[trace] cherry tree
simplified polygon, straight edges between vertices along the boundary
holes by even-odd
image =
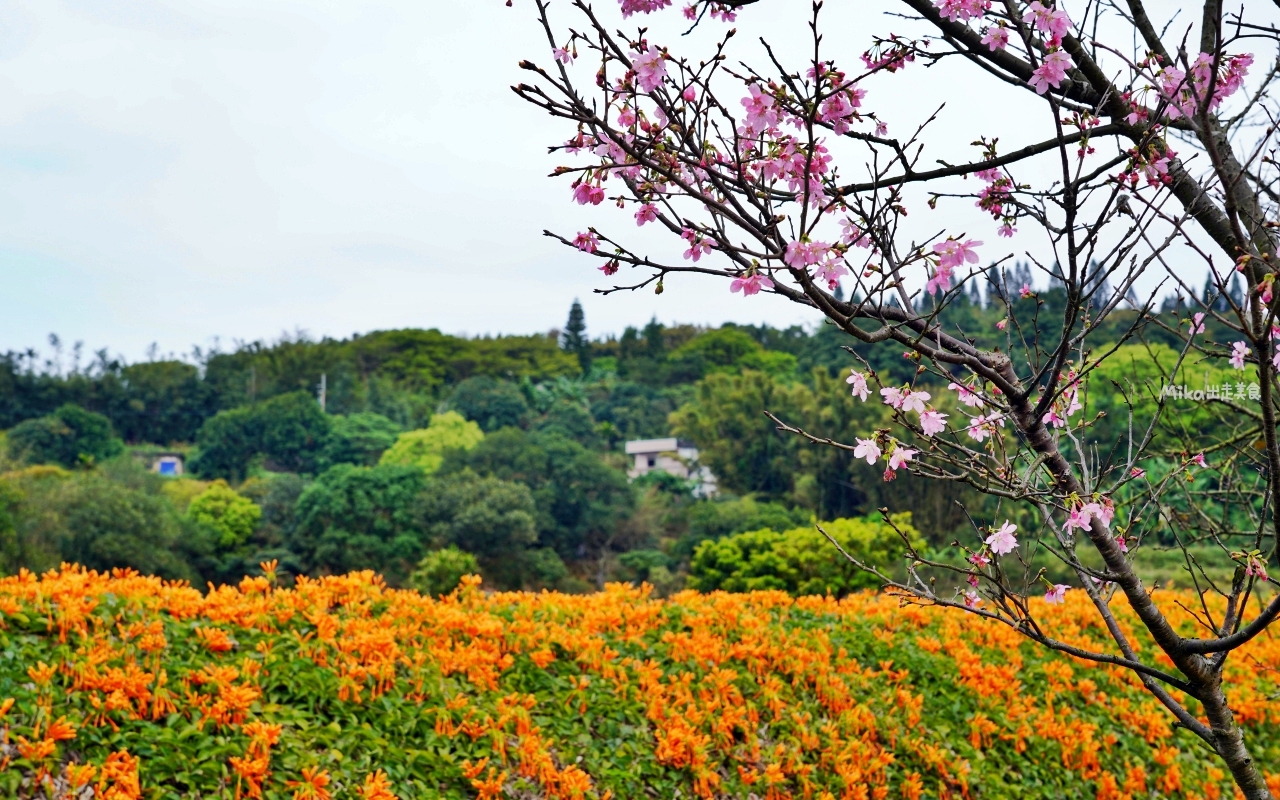
[[[694,0],[682,9],[665,0],[604,2],[531,0],[549,47],[545,60],[520,62],[534,76],[514,88],[519,96],[564,122],[568,140],[551,148],[567,159],[555,172],[573,203],[620,208],[615,226],[548,235],[596,259],[605,292],[663,290],[666,277],[704,275],[753,304],[769,294],[816,310],[857,343],[899,349],[917,365],[913,381],[891,386],[850,348],[852,402],[886,403],[894,425],[844,443],[775,417],[780,430],[885,466],[886,481],[900,471],[969,485],[992,501],[950,558],[907,549],[904,569],[859,563],[907,601],[949,606],[1014,628],[1046,648],[1131,671],[1177,722],[1220,756],[1245,798],[1271,797],[1228,699],[1224,670],[1233,653],[1266,630],[1280,610],[1267,565],[1274,564],[1280,467],[1277,303],[1273,300],[1280,186],[1275,157],[1277,34],[1264,7],[1227,10],[1219,0],[1205,0],[1197,19],[1155,19],[1142,0],[900,0],[882,35],[825,28],[821,1],[806,9],[807,51],[794,63],[766,37],[747,43],[730,24],[770,26],[765,0]],[[1178,426],[1178,392],[1136,383],[1098,387],[1097,371],[1123,346],[1157,330],[1178,343],[1172,364],[1152,357],[1166,384],[1178,381],[1188,364],[1214,364],[1257,388],[1205,401],[1206,425]],[[962,164],[937,160],[934,151],[955,152],[944,108],[902,133],[875,91],[908,94],[936,80],[940,68],[964,70],[965,104],[1028,109],[1017,127],[995,115]],[[1186,596],[1155,593],[1134,568],[1134,555],[1159,537],[1176,541],[1199,595],[1190,626],[1173,620],[1169,606]],[[1037,610],[1082,591],[1110,636],[1108,647],[1089,649],[1059,638],[1039,620]],[[992,330],[972,331],[950,323],[947,309],[979,280],[1005,314]],[[1009,287],[1000,264],[1014,256],[1032,261],[1042,282],[1062,288],[1066,298],[1053,312],[1029,283]],[[705,54],[692,56],[694,37],[659,41],[647,27],[622,30],[652,13],[715,40]],[[1087,399],[1090,389],[1122,393],[1124,421],[1103,441]],[[1156,648],[1141,651],[1117,614],[1126,605]],[[1054,584],[1033,564],[1037,553],[1057,559],[1072,581]],[[669,237],[665,255],[649,255],[653,228]],[[1173,290],[1186,302],[1168,311],[1155,304]],[[836,47],[862,53],[852,64],[836,61]],[[968,230],[947,228],[965,212]],[[1208,274],[1210,293],[1194,288]]]

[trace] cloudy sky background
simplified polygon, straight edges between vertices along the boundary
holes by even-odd
[[[591,334],[615,333],[646,321],[812,323],[815,317],[776,298],[739,298],[711,279],[669,279],[665,294],[591,295],[603,283],[592,263],[540,236],[543,227],[573,233],[591,224],[637,235],[629,213],[571,205],[567,182],[544,178],[555,163],[544,149],[569,133],[510,93],[520,57],[548,60],[546,44],[523,0],[508,10],[500,0],[113,0],[29,0],[0,3],[0,262],[8,299],[0,319],[0,350],[45,347],[47,333],[139,360],[154,341],[163,353],[262,338],[301,328],[316,337],[414,325],[467,334],[529,333],[560,326],[574,297],[583,299]],[[995,127],[1011,150],[1049,121],[1044,105],[1011,90],[1004,99],[974,92],[970,72],[958,65],[872,85],[867,106],[882,111],[895,133],[905,132],[944,102],[945,137],[931,156],[959,161],[973,138]],[[738,55],[749,60],[761,51],[753,39],[766,29],[785,53],[804,58],[807,2],[777,0],[739,20]],[[882,16],[888,1],[835,3],[826,21],[837,60],[852,64],[874,34],[904,27]],[[919,230],[962,229],[1005,253],[1037,247],[1033,241],[996,241],[993,224],[959,206],[919,216]],[[680,43],[673,13],[655,24],[654,39],[706,51],[706,35]],[[655,254],[679,253],[670,242],[640,239]]]

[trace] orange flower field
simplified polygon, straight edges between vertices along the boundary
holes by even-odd
[[[197,798],[401,798],[744,798],[824,800],[878,798],[1220,798],[1234,794],[1226,772],[1122,670],[1046,654],[1003,627],[945,610],[905,606],[883,594],[797,599],[775,592],[650,597],[648,591],[618,584],[597,595],[484,594],[473,581],[441,600],[389,588],[372,572],[298,581],[292,588],[277,588],[270,576],[202,592],[127,572],[105,575],[66,565],[60,572],[0,578],[0,754],[0,787],[5,797],[80,798]],[[1231,695],[1259,761],[1280,773],[1280,639],[1263,635],[1235,657]],[[1106,636],[1082,592],[1072,592],[1063,606],[1033,605],[1060,638],[1095,647]]]

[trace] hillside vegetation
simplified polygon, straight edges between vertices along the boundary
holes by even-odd
[[[233,583],[273,558],[290,574],[317,576],[373,568],[393,585],[439,588],[436,564],[458,550],[478,568],[490,589],[588,591],[612,581],[649,581],[661,596],[688,586],[849,590],[867,585],[851,579],[813,583],[833,555],[820,537],[787,534],[784,549],[766,543],[818,520],[875,526],[882,510],[911,513],[914,529],[942,556],[975,520],[997,513],[990,503],[962,485],[900,475],[892,483],[851,453],[780,434],[762,411],[846,443],[888,424],[885,405],[852,401],[842,377],[859,360],[842,348],[852,341],[826,327],[777,329],[761,326],[628,328],[620,337],[588,338],[582,314],[573,312],[563,334],[466,339],[429,331],[382,331],[340,340],[290,337],[273,344],[244,343],[231,352],[200,352],[191,362],[160,360],[128,365],[104,355],[82,367],[79,355],[12,353],[0,358],[0,425],[10,425],[0,455],[0,573],[50,569],[67,560],[98,569],[126,567],[172,579]],[[1150,325],[1147,340],[1127,343],[1090,378],[1085,398],[1098,441],[1121,441],[1128,429],[1125,394],[1136,404],[1135,428],[1141,430],[1175,358],[1159,325]],[[661,473],[629,482],[624,441],[675,435],[693,442],[718,481],[719,496],[702,498],[693,484]],[[959,422],[964,411],[898,352],[856,345],[887,386],[915,379]],[[992,335],[1007,306],[993,287],[969,295],[945,312],[979,338]],[[1212,405],[1178,401],[1159,440],[1175,453],[1218,422]],[[1153,576],[1187,585],[1185,571],[1158,552],[1172,540],[1146,542],[1135,557],[1153,562]],[[149,459],[166,448],[187,454],[188,475],[178,480],[146,474]],[[1194,384],[1238,379],[1196,362],[1179,377]],[[867,541],[882,565],[894,561],[894,543]],[[1062,291],[1053,289],[1019,303],[1061,304]],[[1118,312],[1114,326],[1094,332],[1106,342],[1132,312]],[[313,395],[322,374],[326,377],[325,407]],[[751,533],[756,538],[719,544],[723,538]]]

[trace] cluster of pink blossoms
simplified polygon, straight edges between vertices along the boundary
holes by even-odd
[[[930,393],[922,391],[914,391],[907,387],[887,387],[879,390],[884,403],[892,408],[904,412],[914,412],[918,414],[922,433],[929,438],[946,429],[945,419],[949,416],[926,406],[927,401],[931,399]]]
[[[973,18],[980,18],[991,9],[991,0],[935,0],[935,6],[943,17],[950,20],[966,22]]]
[[[784,261],[791,268],[797,270],[806,270],[811,267],[813,276],[817,279],[826,282],[829,289],[833,291],[838,287],[840,278],[849,273],[839,250],[824,242],[807,242],[802,241],[789,243],[784,254]]]
[[[1068,385],[1062,395],[1042,418],[1042,423],[1057,428],[1062,428],[1066,426],[1068,418],[1084,408],[1079,399],[1079,385],[1075,378],[1074,371],[1067,375]]]
[[[1156,187],[1172,184],[1172,178],[1169,174],[1169,169],[1172,159],[1176,158],[1176,152],[1166,146],[1163,151],[1158,152],[1153,145],[1145,156],[1136,149],[1130,150],[1130,166],[1116,177],[1121,184],[1128,182],[1132,188],[1136,188],[1140,179],[1145,181],[1146,185]]]
[[[1007,520],[1004,524],[984,540],[985,544],[997,555],[1003,556],[1008,554],[1018,547],[1018,542],[1014,534],[1018,527]]]
[[[1003,222],[997,233],[1003,237],[1011,237],[1015,232],[1011,202],[1011,192],[1014,182],[1003,172],[998,167],[975,172],[974,176],[986,184],[975,205],[979,208],[991,214],[994,219]]]
[[[904,41],[896,35],[892,35],[888,40],[877,40],[872,48],[862,54],[861,59],[867,71],[883,70],[892,73],[905,68],[906,64],[914,62],[915,58],[913,49],[909,42]]]
[[[736,20],[736,13],[728,6],[718,3],[712,3],[709,9],[710,16],[714,19],[719,19],[725,22],[732,22]],[[696,20],[698,16],[698,6],[695,4],[690,4],[683,9],[683,14],[686,19],[691,20]]]
[[[623,17],[626,18],[636,13],[649,14],[667,7],[671,6],[673,0],[619,0],[621,7]]]
[[[684,228],[680,236],[689,243],[689,248],[684,252],[683,256],[685,260],[691,260],[696,263],[701,256],[709,252],[712,248],[712,244],[704,237],[689,228]]]
[[[665,55],[656,47],[651,45],[643,53],[637,52],[631,52],[632,68],[635,72],[637,84],[643,92],[652,92],[660,86],[666,77]]]
[[[846,78],[844,73],[836,70],[823,63],[819,63],[816,68],[810,68],[808,76],[816,82],[826,81],[834,92],[821,103],[815,120],[830,124],[835,135],[842,135],[850,130],[853,122],[858,118],[858,111],[867,92],[856,86],[845,86]]]
[[[1068,532],[1074,529],[1085,529],[1090,527],[1092,517],[1097,517],[1106,526],[1110,527],[1115,511],[1114,503],[1109,497],[1103,497],[1099,500],[1083,503],[1069,512],[1067,520],[1063,524],[1064,530]]]
[[[734,279],[730,285],[730,291],[734,293],[741,292],[745,297],[759,293],[762,289],[771,289],[774,285],[773,281],[767,276],[759,273],[752,273],[752,274]]]
[[[1168,104],[1167,115],[1169,119],[1190,118],[1197,116],[1202,104],[1207,103],[1209,112],[1216,110],[1222,101],[1240,89],[1254,59],[1251,53],[1223,58],[1222,71],[1219,75],[1214,75],[1214,55],[1201,52],[1192,64],[1190,75],[1172,65],[1164,67],[1157,76],[1158,88],[1162,97]]]
[[[1245,358],[1253,352],[1244,341],[1233,342],[1232,351],[1229,361],[1232,367],[1238,370],[1243,370],[1245,367]]]
[[[949,237],[946,241],[935,244],[933,250],[938,257],[938,263],[933,276],[929,280],[926,287],[931,296],[938,290],[945,291],[950,288],[954,269],[967,263],[977,263],[979,258],[974,248],[983,244],[981,241],[969,240],[962,242]]]

